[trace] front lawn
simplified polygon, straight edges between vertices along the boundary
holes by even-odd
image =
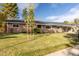
[[[66,33],[60,33],[46,34],[39,34],[31,35],[33,34],[29,35],[31,34],[26,34],[20,33],[22,34],[4,34],[0,35],[0,55],[3,56],[1,55],[6,56],[21,56],[19,55],[23,56],[21,55],[26,56],[33,56],[46,55],[47,54],[55,51],[58,50],[68,47],[68,46],[70,43],[69,39],[70,39],[72,38],[68,38],[64,36],[68,34]]]

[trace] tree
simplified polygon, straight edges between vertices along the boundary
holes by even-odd
[[[77,17],[75,20],[74,18],[74,23],[77,24],[79,24],[79,19]]]
[[[30,26],[33,27],[34,25],[34,9],[31,9],[30,7],[29,12],[29,18]]]
[[[23,19],[27,19],[27,8],[23,9],[23,15],[22,13]]]
[[[5,14],[1,12],[0,13],[0,33],[3,32],[4,32],[5,28],[4,30],[5,25],[4,21],[6,20],[6,14]]]
[[[2,29],[5,25],[4,20],[15,18],[17,17],[18,13],[18,7],[16,3],[2,3],[4,4],[0,4],[0,8],[1,6],[0,11],[0,29],[2,32]]]
[[[68,21],[64,21],[64,24],[69,24],[69,22]]]
[[[0,13],[0,24],[4,21],[5,21],[7,16],[6,15],[5,13],[1,12]]]
[[[30,31],[34,32],[33,31],[34,27],[34,9],[32,8],[30,8],[29,11],[27,22],[28,26],[30,27]]]
[[[32,5],[30,4],[29,8],[28,9],[24,9],[23,12],[25,12],[23,15],[24,15],[26,16],[24,16],[27,28],[27,32],[33,32],[34,26],[34,9]],[[26,15],[24,14],[26,13]]]
[[[2,12],[3,12],[7,15],[7,19],[16,18],[18,14],[18,7],[16,3],[6,3],[2,4]]]

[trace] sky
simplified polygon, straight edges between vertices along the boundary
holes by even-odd
[[[77,3],[37,3],[39,4],[34,4],[34,8],[35,20],[41,21],[52,22],[62,22],[66,20],[69,21],[73,21],[73,19],[78,18],[79,18],[79,4]],[[29,4],[21,3],[19,5],[18,3],[19,11],[19,15],[21,19],[22,17],[22,11],[24,8],[28,8]]]

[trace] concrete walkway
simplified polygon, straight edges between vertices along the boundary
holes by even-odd
[[[53,53],[51,53],[45,56],[79,56],[79,45],[77,45],[75,46],[71,48],[71,47],[58,51],[57,51]]]

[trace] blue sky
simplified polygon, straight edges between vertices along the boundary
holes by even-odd
[[[72,20],[79,17],[79,4],[75,3],[51,3],[53,4],[49,3],[41,3],[39,4],[34,4],[35,10],[35,20],[42,21],[56,22],[62,22],[66,20],[69,21],[74,21]],[[18,4],[19,8],[19,14],[21,18],[22,10],[27,7],[28,7],[29,4]]]

